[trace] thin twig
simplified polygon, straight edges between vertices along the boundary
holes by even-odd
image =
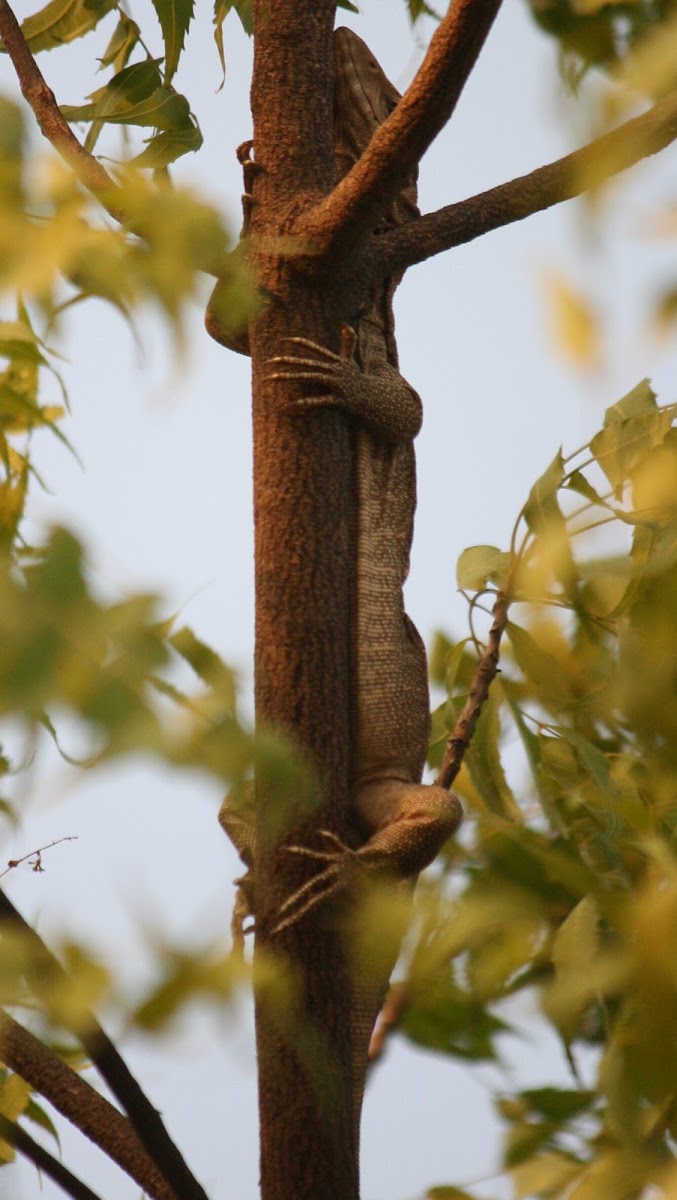
[[[100,1197],[72,1173],[50,1153],[40,1145],[21,1127],[0,1113],[0,1136],[14,1147],[60,1186],[74,1200],[100,1200]]]
[[[169,1136],[158,1111],[153,1107],[112,1042],[91,1011],[85,1021],[69,1028],[80,1042],[112,1092],[126,1113],[141,1143],[167,1182],[173,1185],[183,1200],[207,1200],[206,1194],[189,1169],[178,1148]],[[46,975],[69,986],[72,982],[70,976],[34,930],[13,905],[4,892],[0,890],[0,917],[22,934],[34,955],[34,962],[26,967],[26,974],[33,989],[39,996]]]
[[[177,1200],[176,1193],[171,1189],[146,1152],[127,1118],[83,1078],[49,1048],[8,1014],[0,1010],[0,1060],[15,1072],[119,1166],[154,1200]]]
[[[65,841],[77,840],[77,835],[69,835],[56,839],[49,843],[32,851],[17,859],[12,859],[8,860],[7,866],[4,871],[0,872],[0,879],[4,878],[9,872],[28,860],[33,871],[39,873],[44,871],[41,855],[45,851]]]
[[[435,782],[439,787],[450,788],[460,769],[464,755],[470,743],[482,707],[487,697],[490,685],[497,674],[500,642],[507,623],[508,609],[508,599],[506,593],[499,591],[493,609],[493,621],[488,637],[487,646],[475,669],[468,696],[448,740],[440,768]]]
[[[409,981],[405,980],[394,984],[390,988],[384,1001],[371,1037],[368,1052],[368,1060],[370,1068],[384,1053],[385,1046],[394,1029],[399,1025],[404,1011],[408,1005],[411,991]]]

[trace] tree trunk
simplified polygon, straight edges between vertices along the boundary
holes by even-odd
[[[298,384],[269,381],[269,357],[284,352],[284,337],[303,334],[338,350],[340,324],[338,299],[327,280],[313,270],[312,249],[283,242],[299,215],[329,190],[333,180],[331,38],[334,5],[324,0],[272,4],[261,0],[255,8],[255,54],[252,100],[256,160],[262,169],[256,174],[251,230],[253,265],[268,308],[252,325],[256,587],[255,696],[258,728],[272,727],[290,734],[317,770],[322,786],[321,804],[312,824],[346,835],[350,772],[350,676],[354,542],[352,459],[349,428],[343,415],[329,409],[295,415],[288,404],[299,397]],[[261,1137],[262,1200],[300,1200],[303,1196],[356,1200],[359,1193],[351,1082],[350,984],[339,934],[313,915],[273,938],[269,930],[281,903],[308,873],[293,855],[266,851],[266,807],[272,799],[260,784],[257,790],[258,887],[256,965],[263,965],[270,955],[294,970],[294,1002],[290,1010],[259,976],[255,991]]]

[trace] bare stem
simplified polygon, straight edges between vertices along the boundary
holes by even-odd
[[[14,1147],[60,1186],[74,1200],[100,1200],[99,1196],[40,1145],[21,1127],[0,1113],[0,1136]]]
[[[442,763],[435,782],[439,787],[450,788],[460,769],[464,755],[470,743],[483,705],[487,697],[490,685],[498,670],[499,649],[501,638],[507,624],[508,600],[505,592],[499,592],[493,610],[493,623],[490,630],[486,648],[475,669],[468,696],[446,745]]]

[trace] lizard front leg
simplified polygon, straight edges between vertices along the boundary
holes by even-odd
[[[348,325],[342,328],[342,347],[339,355],[309,339],[298,337],[284,339],[291,350],[304,352],[274,356],[268,364],[275,369],[267,376],[271,380],[293,380],[306,384],[319,384],[327,391],[304,396],[293,402],[290,408],[300,414],[315,407],[337,407],[360,420],[376,438],[389,445],[413,441],[421,426],[422,412],[420,398],[394,367],[386,362],[379,364],[378,368],[367,373],[362,370],[355,359],[356,335]]]

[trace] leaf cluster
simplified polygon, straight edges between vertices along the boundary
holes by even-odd
[[[560,64],[564,78],[574,89],[591,68],[599,68],[613,73],[640,47],[654,34],[665,37],[664,25],[669,25],[676,12],[674,0],[657,0],[651,3],[627,3],[623,0],[615,0],[599,5],[582,5],[573,0],[529,0],[532,16],[539,27],[559,43]]]
[[[572,1075],[573,1087],[549,1086],[498,1096],[497,1109],[507,1127],[503,1162],[518,1197],[639,1198],[648,1186],[674,1187],[677,972],[674,937],[677,926],[677,706],[674,701],[677,634],[677,447],[674,407],[660,409],[646,380],[606,412],[603,429],[571,459],[558,454],[530,491],[508,550],[474,546],[459,561],[459,584],[482,592],[470,601],[474,622],[485,590],[499,585],[513,605],[507,631],[509,644],[457,782],[470,816],[458,841],[449,847],[442,878],[428,880],[417,901],[418,931],[410,949],[402,1029],[419,1044],[462,1058],[500,1062],[504,1040],[522,1024],[523,1000],[538,1001],[542,1018],[561,1041]],[[433,678],[446,688],[448,700],[434,716],[433,764],[466,694],[476,659],[467,640],[454,646],[440,634],[432,656]],[[600,557],[594,553],[599,525],[630,535],[630,552]]]

